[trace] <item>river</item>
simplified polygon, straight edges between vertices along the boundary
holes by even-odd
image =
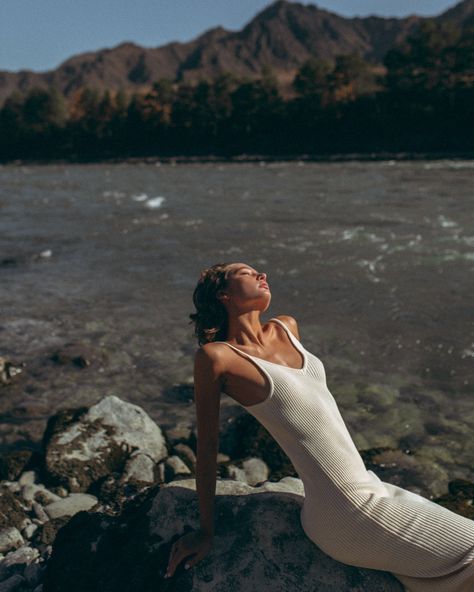
[[[474,231],[472,178],[474,161],[453,159],[431,161],[220,163],[168,164],[12,165],[0,167],[0,356],[24,364],[21,383],[0,387],[0,451],[20,442],[38,443],[48,417],[61,408],[88,405],[111,393],[142,406],[162,427],[195,423],[190,386],[196,341],[187,315],[193,311],[191,297],[201,268],[220,261],[243,261],[266,273],[273,297],[265,318],[286,313],[298,319],[302,344],[325,363],[328,385],[359,449],[378,446],[413,447],[421,461],[437,466],[441,481],[457,478],[474,479],[473,327]],[[91,366],[84,368],[52,363],[51,354],[71,341],[90,350]],[[243,411],[239,405],[223,394],[221,422]]]

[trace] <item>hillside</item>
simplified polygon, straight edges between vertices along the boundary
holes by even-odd
[[[300,65],[311,56],[331,59],[340,54],[357,53],[373,64],[379,64],[390,47],[401,42],[426,18],[412,15],[402,19],[370,16],[362,18],[346,18],[319,8],[315,5],[280,0],[269,5],[252,19],[242,30],[234,32],[217,27],[186,43],[173,42],[156,48],[145,48],[130,42],[123,43],[113,48],[80,54],[72,57],[53,70],[41,73],[25,70],[18,72],[0,71],[0,103],[15,90],[26,92],[35,86],[56,86],[66,97],[83,86],[100,89],[121,90],[129,92],[147,89],[159,78],[168,78],[174,81],[189,81],[214,77],[226,71],[230,71],[240,76],[258,77],[264,66],[271,67],[282,83],[291,79]],[[449,22],[458,27],[471,26],[474,21],[474,0],[465,0],[440,15],[434,17],[437,21]]]

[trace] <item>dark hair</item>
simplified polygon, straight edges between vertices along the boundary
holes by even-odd
[[[228,324],[227,312],[224,306],[217,297],[217,293],[226,287],[227,283],[227,273],[230,263],[217,263],[208,268],[203,269],[201,273],[196,287],[193,294],[193,302],[196,309],[196,312],[189,315],[191,322],[195,323],[194,334],[198,338],[199,345],[218,340],[225,340],[227,332]]]

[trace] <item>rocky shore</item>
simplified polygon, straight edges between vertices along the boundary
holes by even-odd
[[[379,151],[309,154],[304,153],[290,154],[259,154],[217,155],[212,154],[202,155],[149,156],[137,157],[94,158],[52,159],[42,160],[36,159],[16,159],[12,161],[5,161],[5,165],[14,166],[64,164],[78,163],[82,164],[89,163],[95,163],[114,164],[118,163],[139,164],[169,164],[174,165],[183,164],[222,163],[235,163],[314,162],[383,161],[387,160],[400,161],[411,161],[451,159],[473,160],[474,152],[468,150],[421,152],[408,151],[404,152]]]
[[[188,590],[277,590],[400,591],[400,585],[390,574],[346,566],[330,559],[305,537],[298,519],[304,493],[303,485],[286,455],[251,415],[244,412],[228,423],[220,439],[216,501],[216,540],[213,552],[188,573],[180,566],[171,581],[163,578],[171,545],[183,533],[200,525],[195,487],[196,433],[192,428],[161,429],[142,408],[110,394],[92,406],[60,411],[49,419],[39,449],[11,450],[0,458],[0,592],[50,592]],[[413,451],[380,448],[360,451],[367,466],[385,480],[400,484],[400,474],[413,480],[413,490],[426,494]],[[459,513],[474,519],[474,484],[460,480],[449,483],[449,493],[434,500]],[[14,378],[14,367],[3,362],[2,378],[5,385]]]

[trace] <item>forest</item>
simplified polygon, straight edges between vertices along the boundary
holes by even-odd
[[[355,54],[337,56],[333,63],[313,57],[301,65],[292,82],[290,95],[283,96],[277,78],[271,69],[264,67],[258,79],[241,79],[229,71],[212,80],[183,83],[162,79],[156,81],[148,92],[142,94],[81,89],[67,99],[56,89],[35,88],[25,95],[15,92],[8,97],[0,111],[0,161],[30,160],[39,161],[61,160],[82,162],[139,157],[207,156],[230,157],[241,155],[283,156],[394,152],[425,153],[468,153],[473,150],[474,60],[474,28],[463,31],[428,20],[400,46],[394,47],[384,56],[383,67],[376,68]]]

